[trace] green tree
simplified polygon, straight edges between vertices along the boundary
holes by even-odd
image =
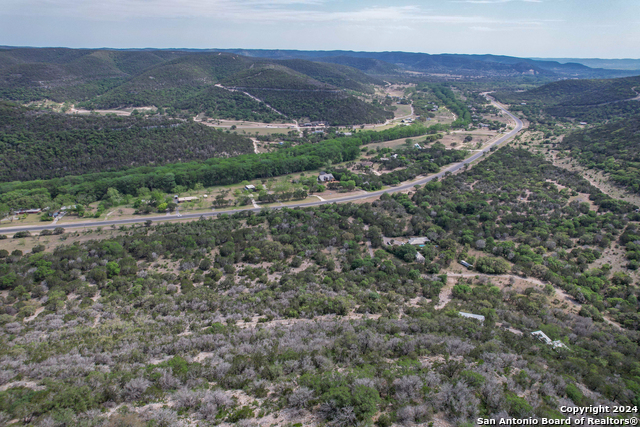
[[[106,267],[108,278],[112,278],[119,275],[120,273],[120,268],[119,264],[114,261],[112,261],[107,263],[105,267]]]

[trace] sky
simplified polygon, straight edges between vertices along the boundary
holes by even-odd
[[[525,57],[622,58],[640,58],[640,0],[311,0],[2,0],[0,11],[0,45],[17,46],[59,46],[79,48],[109,47],[114,48],[218,48],[395,51],[438,53],[498,54]]]

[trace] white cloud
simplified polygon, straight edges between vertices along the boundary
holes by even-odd
[[[533,3],[542,3],[542,0],[454,0],[455,3],[459,3],[482,4],[500,4],[516,2]]]
[[[469,28],[472,29],[470,30],[485,32],[490,32],[497,31],[497,29],[496,28],[480,26],[473,26]]]
[[[368,7],[352,11],[337,11],[324,8],[325,0],[105,0],[5,0],[6,4],[0,14],[39,15],[76,18],[98,21],[107,21],[143,18],[200,18],[231,22],[270,23],[365,23],[383,26],[408,26],[428,23],[435,24],[458,24],[484,26],[505,23],[499,19],[480,16],[469,16],[453,14],[435,14],[416,6]],[[506,0],[465,0],[470,2],[501,1]],[[511,24],[519,24],[510,20]]]

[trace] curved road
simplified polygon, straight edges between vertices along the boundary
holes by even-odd
[[[516,124],[515,128],[498,139],[488,147],[476,153],[459,163],[455,163],[438,173],[394,187],[363,194],[354,195],[328,200],[312,202],[305,202],[284,206],[293,208],[298,207],[309,207],[332,203],[344,203],[379,196],[385,193],[394,193],[409,189],[415,186],[427,183],[437,178],[441,178],[447,173],[454,173],[482,157],[492,149],[501,145],[516,135],[523,127],[522,121],[489,96],[485,94],[492,103],[510,117]],[[157,221],[169,221],[178,219],[176,215],[169,216],[163,215],[161,216],[148,216],[130,219],[81,222],[65,224],[0,228],[1,233],[7,232],[12,233],[20,231],[37,231],[59,227],[68,228],[76,228],[143,223],[148,220]],[[231,214],[243,211],[259,211],[264,208],[250,208],[246,209],[237,209],[221,211],[182,215],[180,219],[189,219],[214,216],[221,214]],[[283,207],[273,207],[270,209],[279,209]]]

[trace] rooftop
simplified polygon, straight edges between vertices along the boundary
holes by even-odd
[[[431,241],[426,237],[417,237],[409,240],[409,244],[413,245],[417,245],[424,244]]]
[[[463,317],[476,319],[477,320],[484,322],[486,316],[474,314],[463,312],[459,312],[459,315]]]

